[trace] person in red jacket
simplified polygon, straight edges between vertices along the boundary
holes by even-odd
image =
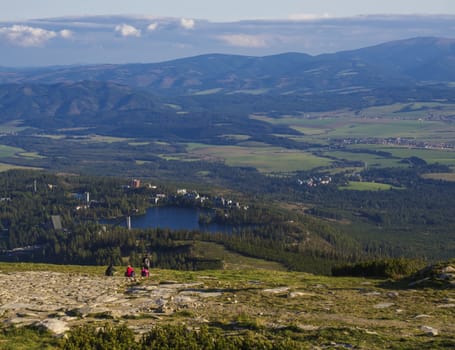
[[[135,277],[135,275],[134,268],[130,265],[128,265],[128,266],[125,273],[125,277]]]

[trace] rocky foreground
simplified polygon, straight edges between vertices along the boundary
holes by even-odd
[[[230,271],[184,272],[153,270],[150,278],[134,280],[119,276],[106,277],[101,274],[80,272],[30,271],[0,271],[0,318],[5,326],[41,325],[57,335],[62,335],[72,327],[85,323],[125,323],[138,334],[146,332],[155,324],[184,323],[192,327],[204,324],[237,331],[244,329],[277,331],[285,329],[290,330],[301,339],[320,339],[321,344],[350,346],[356,348],[384,348],[393,343],[416,346],[425,345],[429,346],[436,341],[455,345],[455,289],[409,289],[391,285],[379,280],[356,278],[339,278],[315,276],[309,274],[265,271]]]

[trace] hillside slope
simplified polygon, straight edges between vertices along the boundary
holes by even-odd
[[[2,284],[2,322],[4,326],[40,325],[59,335],[80,324],[103,325],[107,322],[125,324],[138,334],[149,331],[154,325],[179,324],[183,323],[192,328],[204,325],[223,330],[226,335],[241,334],[248,331],[274,338],[289,337],[309,347],[313,346],[372,349],[395,348],[443,349],[454,345],[455,323],[453,312],[455,306],[453,296],[449,290],[413,290],[384,287],[383,281],[374,279],[321,277],[308,274],[261,270],[245,270],[207,271],[195,273],[153,269],[151,278],[132,280],[124,278],[121,270],[118,277],[104,277],[102,268],[42,266],[1,264],[0,280]]]

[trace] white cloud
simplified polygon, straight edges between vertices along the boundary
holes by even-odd
[[[183,27],[185,29],[193,29],[195,26],[195,21],[192,19],[181,18],[180,23],[181,27]]]
[[[219,38],[229,45],[232,46],[242,47],[259,48],[267,47],[266,39],[260,36],[241,34],[229,34],[225,35],[219,36]]]
[[[65,29],[63,31],[62,29],[59,33],[60,36],[65,39],[68,39],[72,37],[73,33],[72,31]]]
[[[44,45],[48,41],[52,39],[60,37],[66,39],[71,38],[72,32],[65,29],[58,32],[50,30],[43,29],[38,27],[34,27],[23,25],[14,25],[9,27],[0,27],[0,38],[5,39],[12,44],[23,47],[36,47]]]
[[[147,28],[148,31],[155,31],[158,27],[158,23],[156,22],[149,24]]]
[[[296,14],[291,14],[288,19],[302,21],[316,20],[323,19],[328,19],[332,17],[327,13],[321,14],[301,13],[294,13]]]
[[[120,33],[121,36],[126,37],[131,36],[136,37],[140,37],[141,35],[141,31],[134,27],[126,24],[116,25],[115,30],[116,32]]]

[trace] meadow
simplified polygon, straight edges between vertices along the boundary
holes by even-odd
[[[370,182],[350,181],[347,185],[337,187],[341,190],[346,190],[367,191],[380,191],[394,189],[400,189],[400,188],[386,184],[375,182]]]
[[[195,144],[190,144],[188,147],[188,152],[190,156],[196,156],[201,159],[223,161],[230,166],[249,167],[253,167],[264,173],[281,172],[287,173],[302,170],[307,170],[330,165],[331,159],[316,156],[308,152],[297,150],[289,150],[284,148],[265,145],[258,146],[258,144],[239,146],[222,146]]]

